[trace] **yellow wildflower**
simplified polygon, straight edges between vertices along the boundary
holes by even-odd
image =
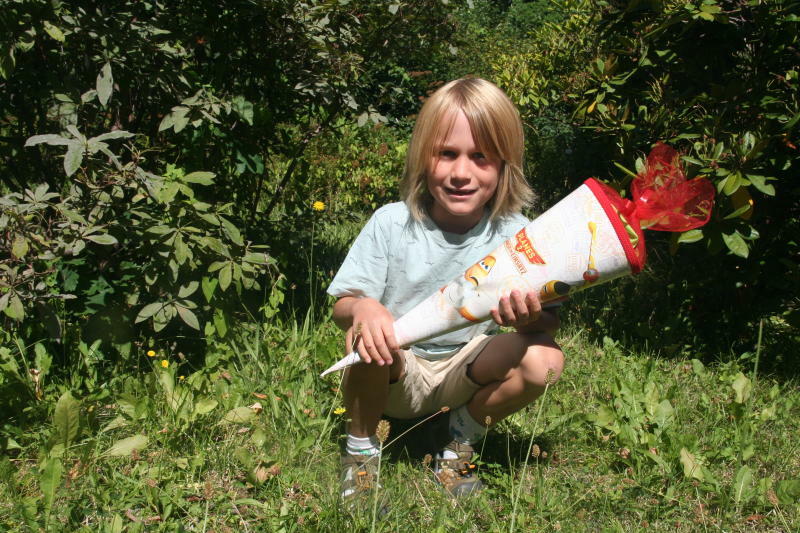
[[[184,381],[185,380],[185,376],[184,375],[180,375],[178,379],[181,381]]]
[[[326,207],[325,203],[321,201],[314,201],[312,205],[312,209],[319,212],[324,211]]]
[[[332,412],[336,415],[340,415],[345,413],[346,411],[347,410],[343,407],[338,407]]]
[[[154,357],[156,354],[157,353],[153,350],[148,350],[146,353],[148,357]]]
[[[161,360],[161,366],[164,368],[168,368],[169,364],[169,361],[165,359]]]

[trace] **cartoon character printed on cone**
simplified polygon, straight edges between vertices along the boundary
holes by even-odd
[[[496,258],[492,255],[488,255],[481,260],[470,267],[465,272],[463,278],[458,278],[441,289],[447,300],[453,307],[457,309],[460,315],[471,322],[481,322],[469,310],[470,304],[476,303],[484,295],[481,291],[481,284],[483,280],[487,278],[492,269],[496,263]]]

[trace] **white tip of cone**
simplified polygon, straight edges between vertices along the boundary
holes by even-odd
[[[357,352],[352,352],[344,357],[336,363],[321,373],[320,377],[323,377],[330,373],[342,370],[348,367],[361,362],[361,358]]]

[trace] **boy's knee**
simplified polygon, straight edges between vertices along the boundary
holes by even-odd
[[[547,384],[552,385],[559,379],[564,367],[564,355],[559,346],[553,341],[549,342],[533,344],[529,346],[521,362],[520,367],[521,376],[526,383],[538,387],[543,387]]]

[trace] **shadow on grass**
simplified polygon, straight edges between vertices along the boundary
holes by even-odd
[[[446,425],[448,419],[441,414],[425,422],[420,423],[425,417],[404,420],[386,417],[391,425],[391,431],[387,442],[391,442],[398,436],[402,435],[397,441],[392,443],[385,451],[390,460],[414,463],[422,462],[427,454],[434,455],[451,441]],[[501,423],[487,434],[485,441],[474,445],[476,452],[482,452],[481,462],[488,464],[497,464],[504,467],[516,467],[524,462],[530,442],[530,433],[524,433],[517,428],[511,428]],[[556,446],[556,442],[546,434],[539,434],[533,439],[540,452],[539,464],[548,464],[552,457],[550,451]]]

